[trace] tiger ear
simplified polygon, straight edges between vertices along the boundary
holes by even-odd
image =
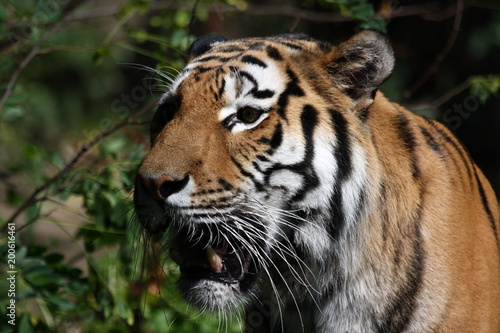
[[[193,42],[189,48],[188,52],[189,60],[190,61],[196,57],[200,56],[208,51],[213,47],[218,44],[225,42],[226,38],[216,33],[211,33],[202,36]]]
[[[388,78],[392,71],[394,66],[394,56],[393,49],[386,36],[381,33],[371,30],[364,30],[338,46],[333,48],[329,56],[327,67],[336,85],[354,100],[357,105],[364,108],[368,107],[373,101],[375,93],[381,84]]]

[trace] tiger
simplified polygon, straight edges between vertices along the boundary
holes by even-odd
[[[301,33],[229,40],[216,33],[201,36],[189,46],[187,65],[172,80],[160,99],[151,123],[151,146],[138,168],[134,193],[135,211],[146,235],[165,235],[165,253],[181,268],[176,288],[189,305],[212,314],[242,313],[245,332],[323,333],[340,332],[500,332],[500,248],[499,205],[491,185],[455,136],[441,123],[417,115],[386,98],[378,89],[392,72],[396,56],[386,34],[364,29],[338,45],[318,40]]]

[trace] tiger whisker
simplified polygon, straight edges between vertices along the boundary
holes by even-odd
[[[264,252],[264,254],[267,258],[267,260],[261,260],[266,264],[271,263],[271,266],[275,268],[275,270],[282,280],[284,284],[286,289],[288,290],[295,305],[298,313],[301,324],[303,324],[302,314],[298,305],[298,302],[295,297],[292,289],[287,282],[285,278],[281,273],[279,268],[278,267],[269,256],[268,254]],[[270,281],[274,281],[273,280],[270,273],[267,268],[267,265],[262,266],[268,274]],[[241,242],[251,248],[252,245],[247,242],[247,241],[243,239],[239,239]],[[234,232],[233,230],[227,229],[227,231],[237,234],[235,236],[240,234]],[[275,289],[275,293],[279,298],[279,294],[277,290],[278,289]]]

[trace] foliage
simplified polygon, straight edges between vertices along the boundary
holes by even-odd
[[[7,0],[0,9],[0,183],[3,187],[0,193],[0,272],[8,271],[9,244],[4,234],[9,220],[16,221],[16,327],[6,324],[9,286],[0,283],[0,332],[165,332],[207,332],[226,331],[217,319],[203,316],[186,307],[172,287],[178,273],[174,265],[165,259],[154,240],[144,238],[134,216],[131,197],[136,169],[147,147],[147,123],[151,116],[148,105],[158,97],[157,90],[167,85],[171,76],[184,65],[186,48],[195,38],[191,30],[194,21],[205,23],[211,17],[228,16],[247,11],[253,5],[245,0],[154,1],[150,0],[128,0],[105,16],[84,5],[85,1]],[[385,31],[387,23],[372,2],[365,0],[323,0],[318,2],[324,11],[343,14],[357,28],[370,28]],[[40,245],[36,228],[49,224],[62,230],[80,250],[85,265],[82,270],[64,256],[64,250],[55,253],[49,245]],[[498,94],[500,79],[498,75],[472,76],[467,82],[470,91],[484,102]],[[46,209],[49,204],[63,210],[74,210],[69,204],[76,199],[82,204],[75,211],[86,223],[78,225],[70,219],[58,219]],[[240,328],[236,317],[226,332],[239,332]],[[140,66],[127,63],[145,64],[153,70],[136,71]],[[165,76],[155,77],[152,73],[159,68]],[[303,8],[313,8],[312,1],[304,1]],[[478,33],[492,47],[494,40]],[[78,228],[76,235],[66,230],[69,226]],[[481,55],[490,49],[482,44]]]
[[[359,22],[358,26],[362,29],[372,29],[379,30],[383,32],[387,32],[386,28],[386,24],[382,18],[376,15],[376,13],[373,2],[366,0],[324,0],[328,3],[333,4],[340,13],[345,16],[351,17],[355,19]]]
[[[486,75],[484,76],[473,76],[469,79],[470,85],[470,90],[471,94],[479,98],[480,102],[484,104],[489,98],[494,97],[499,97],[498,93],[500,89],[500,75]]]
[[[184,48],[194,39],[187,30],[192,7],[181,6],[175,11],[166,8],[149,15],[153,1],[130,1],[117,10],[115,26],[103,37],[103,32],[72,28],[78,21],[72,22],[63,1],[36,3],[26,0],[11,2],[0,10],[0,37],[3,42],[0,68],[3,73],[10,73],[10,80],[0,81],[4,99],[0,108],[3,174],[6,178],[5,203],[24,210],[27,222],[16,227],[17,240],[15,258],[16,283],[15,296],[17,314],[16,325],[7,325],[6,319],[9,301],[7,286],[3,283],[0,292],[0,332],[161,332],[168,326],[175,332],[213,332],[217,324],[208,319],[188,320],[191,316],[178,297],[170,286],[177,273],[171,265],[159,266],[160,258],[149,253],[154,245],[145,241],[134,218],[131,196],[136,169],[145,147],[147,122],[137,115],[146,102],[153,99],[150,74],[144,72],[145,79],[129,87],[123,85],[117,62],[128,62],[134,53],[148,57],[162,66],[183,67]],[[64,254],[51,251],[49,246],[38,245],[35,225],[51,223],[67,233],[66,226],[77,226],[79,232],[68,236],[80,249],[86,265],[84,272],[64,258]],[[83,225],[74,225],[71,220],[57,220],[43,209],[49,201],[64,210],[68,201],[79,197],[81,204],[80,213],[88,222]],[[7,271],[8,246],[6,237],[0,238],[0,270]],[[74,142],[87,141],[80,150],[59,141],[62,136]],[[54,76],[64,79],[62,84],[52,83],[52,90],[48,90],[43,82]],[[150,20],[145,27],[131,22],[138,15]],[[11,180],[17,176],[25,186],[14,186]],[[2,235],[9,216],[1,216]],[[121,121],[129,121],[116,132],[113,126]],[[93,107],[87,112],[83,112],[90,99]],[[30,63],[28,72],[23,63],[27,58]],[[55,62],[59,66],[43,67],[47,63]],[[88,142],[96,142],[98,150],[93,148]],[[110,103],[109,96],[120,95]],[[204,12],[196,12],[201,19]],[[34,197],[28,195],[35,188]],[[167,278],[171,282],[161,285]]]

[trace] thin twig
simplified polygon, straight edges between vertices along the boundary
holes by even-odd
[[[302,19],[302,15],[298,15],[300,16],[296,16],[293,21],[292,24],[288,30],[289,33],[293,33]]]
[[[431,105],[436,108],[442,105],[471,86],[471,82],[470,78],[453,88],[443,95],[432,102]]]
[[[437,109],[450,100],[454,97],[461,93],[471,86],[470,78],[451,89],[441,96],[435,99],[434,101],[430,102],[421,103],[413,105],[407,105],[409,109],[416,111],[426,109],[432,108],[433,109]]]
[[[89,51],[93,51],[100,48],[103,48],[115,45],[124,41],[128,39],[125,37],[121,37],[123,38],[116,39],[108,43],[104,43],[93,45],[82,46],[78,47],[66,46],[59,46],[43,48],[44,49],[39,50],[38,55],[43,55],[55,52],[62,52],[60,51],[69,52],[76,52]]]
[[[26,56],[12,75],[9,81],[5,91],[0,100],[0,110],[2,109],[13,90],[16,82],[22,72],[31,61],[38,53],[40,49],[40,47],[37,43],[33,48],[30,53]]]
[[[133,122],[133,119],[153,108],[156,103],[156,101],[139,110],[129,116],[106,131],[101,132],[97,137],[82,146],[73,159],[61,170],[58,173],[48,180],[42,185],[33,191],[32,193],[16,211],[12,215],[8,220],[6,224],[2,227],[1,231],[4,232],[7,228],[8,223],[13,223],[19,216],[23,212],[29,207],[38,201],[37,196],[43,192],[73,169],[76,164],[83,156],[104,139],[123,127]]]
[[[464,8],[464,0],[457,0],[457,4],[456,8],[454,24],[447,41],[442,51],[438,54],[433,62],[414,84],[408,90],[404,92],[404,97],[409,98],[435,73],[439,67],[442,62],[449,53],[457,38],[459,32],[462,19],[462,15]]]
[[[137,125],[135,126],[142,125],[147,125],[151,123],[151,121],[148,121],[138,120],[136,121],[132,121],[128,124],[131,125]]]
[[[199,4],[199,0],[196,0],[193,6],[191,11],[191,15],[190,22],[189,22],[187,34],[188,36],[191,35],[192,31],[192,27],[194,23],[196,16],[196,12]]]
[[[16,82],[20,75],[30,62],[39,54],[41,46],[44,42],[54,35],[58,31],[63,28],[64,24],[60,24],[52,27],[49,31],[42,36],[40,38],[28,55],[25,57],[11,77],[5,91],[0,100],[0,112],[11,94],[14,88]]]

